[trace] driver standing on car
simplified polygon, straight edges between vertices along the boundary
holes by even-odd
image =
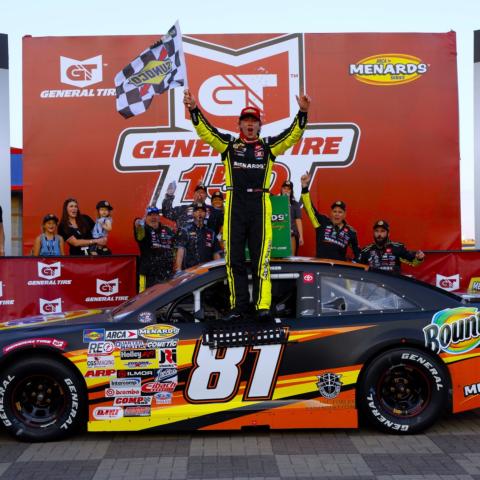
[[[296,98],[300,108],[290,127],[277,136],[263,138],[259,136],[261,125],[261,114],[258,108],[248,105],[239,114],[239,137],[219,132],[216,128],[210,125],[198,108],[194,97],[187,88],[184,93],[184,103],[190,112],[192,122],[199,137],[220,153],[225,168],[226,198],[223,236],[225,244],[225,256],[230,295],[231,312],[223,319],[228,320],[239,319],[249,311],[249,299],[248,278],[245,260],[245,247],[248,246],[252,262],[253,290],[253,300],[259,320],[269,320],[271,300],[270,257],[272,233],[271,222],[271,206],[269,190],[273,165],[276,157],[298,142],[304,132],[307,122],[307,114],[311,101],[309,96],[303,94]]]

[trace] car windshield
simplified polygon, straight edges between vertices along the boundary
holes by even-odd
[[[170,290],[189,280],[197,275],[195,272],[185,271],[166,282],[154,285],[141,293],[121,304],[112,311],[112,314],[115,320],[119,320],[130,313],[139,309],[145,304],[150,302],[153,299],[165,294]]]

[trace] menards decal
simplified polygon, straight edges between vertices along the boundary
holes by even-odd
[[[276,135],[289,126],[298,110],[298,105],[295,97],[304,89],[303,36],[299,34],[283,36],[236,50],[184,36],[184,51],[189,68],[189,87],[195,96],[200,108],[215,127],[234,135],[238,135],[238,114],[244,106],[257,106],[263,112],[262,136]],[[195,187],[199,183],[206,184],[209,195],[224,186],[224,172],[219,154],[197,137],[183,103],[183,90],[175,89],[169,96],[170,125],[165,127],[128,128],[119,134],[114,159],[114,168],[121,173],[160,172],[150,203],[160,205],[168,184],[173,181],[178,182],[175,203],[188,203],[192,201]],[[344,168],[350,166],[355,160],[361,129],[347,118],[347,122],[314,124],[310,123],[301,141],[280,157],[274,166],[271,189],[277,192],[285,180],[289,179],[298,184],[303,173],[308,169],[313,179],[319,167]]]

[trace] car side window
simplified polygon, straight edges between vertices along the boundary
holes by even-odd
[[[402,311],[419,307],[414,302],[382,285],[360,279],[356,279],[339,276],[325,276],[321,278],[321,314],[335,314],[365,312]]]

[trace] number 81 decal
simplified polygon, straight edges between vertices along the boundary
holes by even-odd
[[[199,340],[193,356],[193,367],[186,385],[185,392],[186,400],[192,403],[228,402],[236,396],[241,384],[244,364],[249,355],[255,355],[252,368],[243,393],[243,401],[249,401],[268,400],[272,398],[284,349],[285,344],[264,345],[211,349]]]

